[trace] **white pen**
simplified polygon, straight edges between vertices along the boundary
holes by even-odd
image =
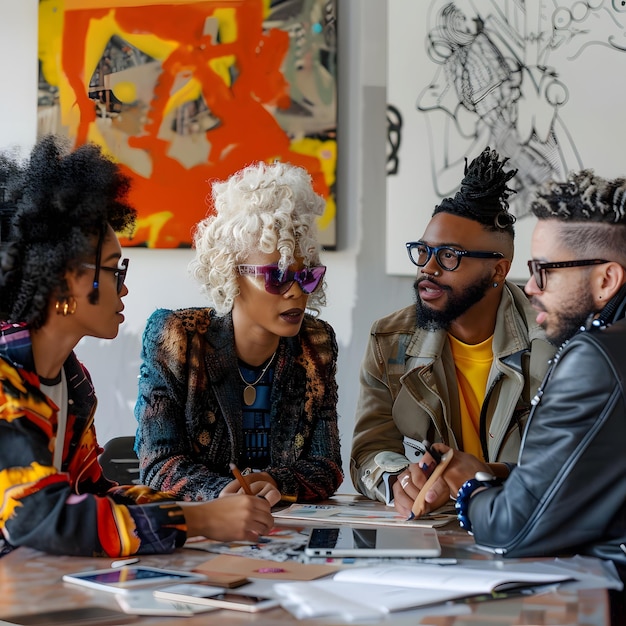
[[[134,564],[139,562],[139,558],[127,558],[129,559],[117,560],[112,562],[111,564],[111,568],[117,568],[125,566]]]

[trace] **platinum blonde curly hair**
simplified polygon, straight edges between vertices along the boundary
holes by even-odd
[[[325,206],[325,200],[313,191],[310,174],[302,168],[281,162],[270,164],[259,162],[250,165],[232,175],[225,181],[213,182],[210,198],[215,213],[196,224],[193,238],[196,256],[189,266],[190,273],[201,285],[201,291],[207,294],[219,316],[223,316],[232,310],[235,299],[239,293],[237,265],[245,263],[252,250],[270,254],[276,251],[280,253],[279,267],[282,271],[295,261],[296,254],[302,257],[306,266],[320,265],[320,246],[317,236],[316,218],[322,214]],[[324,284],[309,296],[307,308],[317,314],[326,301]]]

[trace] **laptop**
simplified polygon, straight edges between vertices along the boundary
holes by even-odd
[[[363,527],[343,525],[336,527],[329,526],[312,528],[305,551],[305,555],[310,556],[337,557],[396,557],[422,557],[426,558],[437,557],[441,556],[441,549],[436,530],[432,528],[417,527],[413,528],[375,527]]]

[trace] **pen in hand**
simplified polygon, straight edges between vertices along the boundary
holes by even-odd
[[[453,456],[453,450],[449,449],[441,458],[441,459],[421,489],[413,504],[412,511],[408,518],[410,520],[417,518],[424,514],[425,510],[425,497],[427,492],[443,473]]]
[[[230,463],[229,466],[231,471],[247,495],[254,495],[247,481],[240,471],[234,463]]]

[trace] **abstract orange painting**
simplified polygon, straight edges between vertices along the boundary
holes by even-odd
[[[336,131],[336,0],[39,0],[39,70],[38,135],[54,132],[69,137],[74,145],[94,140],[119,162],[133,180],[131,199],[139,214],[137,231],[124,245],[157,248],[190,247],[193,226],[210,210],[207,201],[210,180],[223,179],[253,161],[285,161],[301,166],[310,171],[316,191],[326,198],[326,210],[319,222],[321,240],[327,249],[335,247],[336,223],[335,187],[337,154]]]

